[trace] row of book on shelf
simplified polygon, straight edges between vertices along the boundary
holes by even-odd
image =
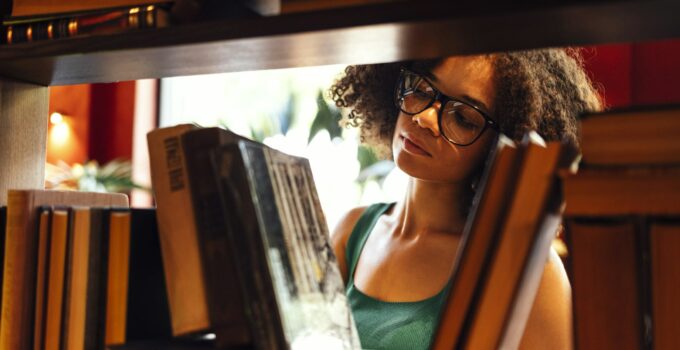
[[[0,44],[13,44],[91,35],[104,35],[153,28],[161,28],[201,20],[219,18],[235,18],[262,15],[270,15],[278,13],[280,6],[280,0],[240,0],[223,2],[210,0],[41,0],[0,0],[0,16],[2,20],[2,34]]]
[[[4,247],[0,328],[0,349],[198,348],[301,349],[305,348],[352,349],[360,346],[336,260],[329,244],[328,231],[307,159],[286,154],[219,128],[180,125],[152,131],[148,136],[153,186],[157,205],[156,209],[128,209],[125,195],[29,190],[10,190],[7,207],[0,210]],[[582,119],[580,171],[575,171],[580,155],[575,145],[556,141],[546,142],[532,131],[518,144],[501,135],[490,154],[461,240],[448,299],[440,314],[440,323],[431,347],[435,349],[517,348],[520,341],[542,276],[551,243],[563,220],[570,254],[566,263],[573,287],[574,335],[576,348],[677,348],[680,344],[677,323],[680,270],[680,169],[680,108],[655,108],[591,115]]]

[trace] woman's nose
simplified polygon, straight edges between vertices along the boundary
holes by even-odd
[[[420,113],[413,116],[412,119],[419,127],[429,129],[434,137],[439,137],[440,134],[438,122],[438,114],[441,107],[441,103],[437,101],[430,107]]]

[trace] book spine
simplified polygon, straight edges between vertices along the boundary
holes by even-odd
[[[130,234],[130,215],[128,211],[111,211],[109,217],[109,258],[107,271],[108,279],[106,298],[105,327],[104,333],[105,337],[105,345],[107,346],[125,343],[126,339],[127,310],[129,278]],[[163,285],[162,295],[166,295],[165,285]],[[162,276],[162,271],[158,274]]]
[[[218,191],[217,180],[214,176],[210,161],[210,152],[219,146],[230,142],[227,131],[217,128],[209,128],[200,130],[182,135],[182,146],[186,158],[187,174],[194,211],[196,227],[200,238],[199,243],[205,274],[209,304],[211,308],[210,318],[215,328],[219,343],[225,345],[244,344],[251,341],[243,311],[243,298],[237,285],[238,281],[237,269],[234,259],[229,252],[231,251],[230,243],[225,234],[227,224],[222,211],[220,195]]]
[[[37,231],[31,229],[30,221],[31,215],[31,195],[27,192],[9,190],[8,195],[5,259],[3,269],[3,292],[0,325],[0,349],[29,349],[31,345],[34,310],[35,274],[36,254],[38,240]]]
[[[291,301],[283,300],[279,295],[285,295],[286,288],[289,296],[294,289],[282,283],[285,274],[285,265],[290,266],[290,262],[284,259],[284,255],[279,253],[286,250],[281,248],[285,246],[283,229],[276,203],[274,191],[271,180],[268,175],[269,169],[262,147],[241,143],[240,147],[250,196],[246,198],[245,203],[252,203],[256,221],[254,225],[261,249],[260,254],[266,257],[263,262],[264,288],[264,297],[263,302],[267,304],[271,325],[274,348],[279,349],[289,348],[291,339],[287,339],[285,330],[284,317],[281,313],[282,309],[282,304]],[[276,293],[275,288],[279,288],[280,293]]]
[[[158,225],[171,317],[173,334],[177,336],[206,330],[210,327],[209,306],[207,299],[207,288],[200,248],[199,238],[191,197],[191,188],[187,176],[186,158],[183,150],[180,135],[196,127],[192,125],[185,124],[153,131],[147,135],[153,189],[156,201]]]
[[[271,294],[266,291],[271,287],[268,277],[268,270],[264,257],[265,249],[257,228],[257,217],[254,207],[250,202],[251,196],[243,159],[236,144],[222,147],[213,153],[212,159],[215,176],[219,179],[218,184],[224,215],[227,221],[227,237],[231,240],[232,253],[240,268],[237,272],[245,303],[245,312],[249,322],[255,345],[259,349],[273,349],[277,348],[275,337],[273,313],[276,308],[276,304]]]
[[[570,263],[573,279],[575,349],[644,349],[644,310],[642,300],[640,258],[636,226],[634,221],[629,218],[617,219],[583,219],[569,218],[565,221],[569,239],[571,256]]]
[[[167,10],[151,5],[146,7],[135,7],[123,10],[118,10],[99,14],[30,21],[24,21],[14,24],[6,24],[2,26],[3,44],[13,44],[79,36],[85,35],[108,34],[146,28],[158,28],[167,25]]]
[[[167,289],[163,273],[163,262],[155,212],[151,209],[132,209],[126,213],[129,221],[129,267],[127,304],[121,306],[126,307],[125,342],[136,341],[147,339],[171,339],[171,326],[167,295]]]
[[[108,261],[109,251],[108,238],[108,224],[109,210],[101,208],[92,208],[90,222],[90,244],[88,258],[87,287],[86,293],[87,297],[85,311],[84,349],[104,349],[105,313],[106,301],[107,297]]]
[[[51,208],[47,207],[43,207],[39,209],[38,238],[38,248],[36,284],[36,290],[35,307],[33,348],[36,350],[42,350],[43,346],[45,331],[47,299],[47,286],[49,275],[49,257],[48,250],[50,246],[50,233],[49,235],[51,216]]]
[[[649,233],[650,251],[650,256],[652,307],[651,315],[653,327],[653,348],[658,349],[675,349],[680,348],[680,334],[677,327],[677,318],[680,313],[680,302],[677,297],[680,293],[680,260],[678,253],[680,246],[680,220],[676,217],[674,218],[658,219],[651,222]]]

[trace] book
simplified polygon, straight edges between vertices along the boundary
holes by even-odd
[[[44,336],[47,301],[45,296],[49,294],[46,287],[49,276],[48,269],[48,255],[50,232],[49,234],[51,209],[48,207],[39,208],[38,229],[38,254],[36,278],[36,287],[34,329],[34,349],[37,350],[43,349],[44,343]]]
[[[161,28],[169,25],[169,10],[156,4],[143,7],[136,7],[110,10],[105,12],[101,12],[82,14],[74,14],[69,16],[55,17],[4,20],[2,27],[2,44],[14,44],[87,35],[102,35],[148,28]]]
[[[570,219],[566,219],[567,237],[570,252],[569,265],[572,276],[575,343],[576,349],[642,349],[647,348],[642,286],[643,282],[640,247],[640,239],[635,222],[629,219]]]
[[[192,125],[181,125],[173,127],[159,129],[149,133],[148,138],[152,171],[152,181],[157,201],[158,217],[163,245],[163,256],[168,284],[174,335],[183,335],[201,332],[215,334],[219,346],[247,344],[252,341],[243,309],[242,296],[239,292],[236,268],[230,255],[230,247],[225,234],[226,223],[221,210],[219,194],[209,158],[209,151],[223,144],[234,142],[243,138],[226,130],[218,128],[198,128]],[[197,311],[193,304],[198,305]]]
[[[590,166],[614,166],[680,164],[680,140],[677,136],[680,132],[680,106],[651,106],[620,110],[615,110],[582,116],[580,125],[581,143],[584,164]]]
[[[677,254],[680,247],[680,220],[676,219],[672,220],[659,220],[652,222],[649,232],[650,251],[651,287],[652,307],[651,311],[653,330],[652,337],[655,349],[671,349],[680,348],[680,339],[678,315],[680,311],[680,302],[677,297],[680,293],[680,259]]]
[[[168,0],[89,0],[85,1],[81,0],[5,0],[0,7],[2,17],[19,17],[42,16],[58,14],[71,14],[81,12],[100,10],[121,7],[145,6],[153,4],[157,4],[168,3]]]
[[[491,250],[497,231],[496,223],[501,221],[509,203],[509,199],[513,191],[512,185],[516,180],[518,172],[517,167],[521,159],[521,155],[514,142],[504,135],[500,135],[495,148],[489,156],[479,185],[479,189],[473,200],[472,208],[465,226],[461,244],[466,249],[459,249],[456,259],[455,270],[452,277],[451,288],[445,307],[441,312],[438,330],[435,334],[432,349],[450,349],[455,347],[463,332],[464,323],[482,276],[486,252]]]
[[[133,208],[128,210],[115,210],[116,214],[129,216],[130,225],[126,227],[130,230],[128,290],[126,310],[125,331],[125,343],[151,339],[171,339],[172,333],[166,283],[165,278],[159,230],[157,225],[156,210],[150,209]]]
[[[187,180],[189,184],[191,201],[193,206],[200,253],[203,260],[203,270],[206,286],[206,295],[209,308],[210,331],[215,333],[218,343],[222,345],[234,345],[251,343],[251,335],[247,327],[246,317],[243,311],[243,297],[239,291],[237,273],[238,269],[232,257],[230,243],[225,233],[226,222],[220,204],[220,195],[216,178],[213,174],[209,152],[221,145],[230,144],[245,139],[237,134],[221,128],[214,127],[192,130],[181,134],[181,143],[185,157]]]
[[[44,340],[37,336],[34,340],[34,349],[57,350],[61,348],[63,314],[64,308],[64,294],[66,267],[66,261],[68,242],[68,236],[69,212],[65,209],[49,209],[51,212],[50,218],[49,245],[49,254],[44,254],[47,258],[49,268],[48,277],[46,288],[46,298],[45,302],[46,316],[46,321],[44,325]],[[43,326],[36,318],[35,326],[36,330],[40,330]],[[36,305],[36,309],[40,309],[40,305]],[[42,288],[38,288],[38,293]]]
[[[526,325],[547,259],[552,239],[556,236],[561,220],[562,201],[557,184],[557,169],[570,166],[576,158],[577,152],[573,146],[556,142],[545,143],[538,134],[532,132],[527,134],[520,146],[500,134],[496,147],[489,157],[465,227],[454,270],[448,300],[440,315],[440,323],[432,345],[432,349],[471,348],[514,348],[518,347]]]
[[[130,233],[131,229],[130,216],[128,212],[116,211],[111,211],[109,219],[109,255],[107,270],[105,335],[104,344],[111,345],[125,343],[126,339],[126,334],[129,278],[130,270]]]
[[[162,128],[151,131],[147,136],[152,184],[156,205],[165,276],[167,283],[167,293],[171,316],[173,334],[177,336],[207,330],[210,326],[209,306],[207,300],[207,289],[202,256],[199,247],[199,238],[191,195],[191,189],[188,181],[186,162],[180,136],[185,132],[198,128],[194,125],[184,124],[171,127]]]
[[[104,289],[106,280],[106,262],[108,258],[108,230],[106,230],[108,219],[107,209],[99,208],[82,207],[78,206],[71,209],[71,224],[69,234],[72,244],[67,256],[67,283],[65,289],[65,302],[63,342],[65,348],[70,350],[93,349],[101,348],[103,344],[103,320],[105,319],[102,306],[105,301]]]
[[[31,349],[34,331],[35,299],[36,286],[35,282],[38,244],[38,213],[36,209],[43,205],[89,205],[128,206],[127,196],[120,194],[112,194],[60,191],[30,190],[9,190],[8,195],[5,258],[3,269],[2,314],[0,318],[0,348],[7,349]]]
[[[627,168],[603,169],[583,168],[575,174],[569,173],[561,173],[564,194],[566,202],[565,215],[570,216],[599,216],[636,215],[671,215],[680,213],[680,168],[644,167],[631,167]]]
[[[287,349],[316,348],[351,349],[360,347],[358,337],[345,295],[343,283],[336,260],[328,241],[328,231],[318,199],[308,161],[303,158],[291,156],[256,143],[241,140],[237,143],[220,147],[212,156],[222,195],[224,215],[228,221],[227,235],[232,243],[232,253],[238,264],[238,276],[256,346],[261,349]]]
[[[476,308],[472,317],[469,330],[465,337],[465,348],[470,349],[493,348],[518,348],[524,327],[528,318],[543,270],[547,261],[551,241],[556,236],[560,220],[553,220],[551,225],[540,227],[546,215],[546,209],[549,200],[557,198],[553,188],[557,175],[557,170],[564,146],[560,142],[545,143],[537,133],[531,131],[522,142],[523,158],[515,187],[515,192],[511,199],[505,218],[502,222],[496,242],[497,246],[488,264],[486,278],[478,296]],[[540,241],[547,242],[538,253],[541,257],[535,260],[536,267],[533,271],[535,276],[533,290],[526,291],[532,296],[526,298],[527,304],[521,320],[508,318],[519,288],[528,286],[519,283],[524,272],[534,244],[542,236],[546,236]],[[506,327],[511,324],[521,330],[514,333],[514,337],[504,336]],[[560,210],[559,204],[551,208]],[[560,215],[558,210],[552,214]]]

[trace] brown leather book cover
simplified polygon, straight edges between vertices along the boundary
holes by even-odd
[[[680,164],[680,110],[680,106],[660,106],[620,110],[615,110],[583,116],[581,123],[581,144],[584,164],[595,166],[630,165],[657,165]]]
[[[43,205],[64,205],[111,206],[128,207],[128,200],[127,195],[66,191],[28,190],[9,190],[8,197],[6,243],[3,283],[2,314],[0,320],[0,349],[28,349],[32,348],[35,296],[36,287],[35,283],[38,243],[38,213],[37,208]]]
[[[591,169],[585,168],[574,174],[562,174],[563,189],[566,203],[565,216],[572,216],[664,215],[680,215],[680,169],[668,168],[631,168],[609,169]]]
[[[542,235],[556,236],[556,227],[551,227],[553,232],[539,232],[540,225],[547,214],[546,210],[556,178],[556,171],[561,155],[563,145],[558,142],[545,143],[537,133],[531,132],[525,138],[522,144],[524,155],[514,194],[507,210],[506,219],[500,222],[500,233],[497,239],[495,252],[491,255],[487,275],[480,291],[477,308],[472,315],[469,331],[465,336],[465,349],[517,348],[523,332],[517,332],[518,337],[506,340],[514,343],[512,347],[501,343],[509,313],[512,309],[517,290],[536,238]],[[549,245],[540,253],[544,256],[543,267],[547,260]],[[542,275],[543,269],[534,269],[534,273]],[[513,320],[514,322],[527,323],[523,320]],[[535,284],[533,294],[539,285]]]
[[[467,315],[474,310],[471,305],[475,297],[475,293],[482,279],[483,269],[487,254],[493,244],[513,192],[513,186],[516,182],[521,156],[513,141],[501,134],[495,150],[490,157],[484,174],[480,183],[480,188],[474,200],[473,207],[464,231],[464,235],[459,250],[450,293],[446,304],[441,313],[439,329],[436,333],[432,348],[439,350],[449,350],[455,347],[464,329]]]
[[[653,339],[655,349],[680,349],[680,344],[680,301],[678,297],[680,293],[680,256],[678,252],[680,248],[680,220],[661,220],[652,222],[649,232],[650,245],[651,279]]]
[[[570,255],[570,268],[572,276],[574,316],[575,349],[644,349],[642,291],[643,279],[641,273],[641,267],[639,241],[635,223],[631,220],[601,219],[603,220],[567,219],[566,224]]]

